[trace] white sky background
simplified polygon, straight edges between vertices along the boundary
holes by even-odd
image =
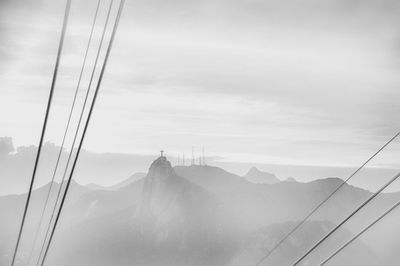
[[[185,151],[189,158],[192,146],[205,147],[207,154],[228,162],[305,165],[347,166],[360,164],[400,129],[399,21],[400,3],[394,0],[262,1],[216,0],[212,1],[141,0],[127,2],[84,148],[91,151],[145,154],[153,154],[164,148],[170,155]],[[0,136],[12,136],[15,146],[37,144],[47,100],[65,3],[61,1],[0,0]],[[73,1],[65,50],[49,129],[46,139],[59,145],[83,55],[96,1]],[[400,166],[398,143],[376,165]],[[106,5],[104,1],[102,15],[103,20]]]

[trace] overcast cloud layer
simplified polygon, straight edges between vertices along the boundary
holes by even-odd
[[[141,154],[154,154],[162,148],[175,155],[182,151],[190,154],[191,146],[205,147],[208,155],[221,157],[221,161],[306,165],[358,165],[400,129],[398,115],[400,111],[399,44],[399,24],[400,2],[392,0],[264,1],[253,0],[181,1],[127,1],[126,7],[85,146],[89,150],[99,152],[119,152]],[[65,1],[0,0],[0,106],[0,136],[12,136],[16,146],[36,144],[38,140],[50,83]],[[59,144],[75,84],[96,2],[92,1],[73,1],[70,25],[47,140]],[[398,167],[398,143],[376,164],[391,167]],[[104,20],[106,1],[101,14]]]

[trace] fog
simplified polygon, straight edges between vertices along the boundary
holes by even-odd
[[[115,190],[82,186],[73,181],[62,219],[51,247],[47,263],[54,265],[129,265],[133,263],[143,265],[249,265],[257,262],[307,214],[343,182],[337,178],[321,179],[306,183],[276,180],[269,184],[251,183],[247,179],[210,165],[172,166],[167,157],[159,157],[151,164],[146,177],[132,180]],[[297,258],[352,211],[371,196],[371,192],[347,184],[307,220],[268,260],[274,265],[286,265]],[[343,265],[343,261],[356,265],[394,265],[398,258],[396,250],[389,247],[397,244],[395,223],[390,223],[399,214],[395,211],[390,217],[353,244],[332,261],[332,265]],[[400,198],[400,193],[384,193],[360,212],[303,262],[313,265],[321,261]],[[26,195],[0,196],[0,209],[4,216],[1,220],[0,235],[3,240],[0,249],[1,264],[6,264],[10,257]],[[47,185],[34,191],[27,225],[16,265],[26,265],[28,261],[48,186]],[[39,236],[41,242],[51,213],[48,208]],[[41,246],[36,244],[31,260],[37,259]],[[59,184],[55,184],[50,202],[54,202]],[[258,170],[261,177],[269,174]]]
[[[93,114],[76,168],[45,264],[59,266],[79,265],[206,266],[290,265],[377,191],[400,171],[400,143],[398,138],[380,150],[399,130],[399,42],[400,2],[393,0],[329,0],[325,1],[211,0],[134,0],[126,3]],[[0,0],[0,265],[9,265],[12,259],[36,156],[56,55],[66,0]],[[46,245],[46,231],[52,227],[52,218],[59,202],[57,192],[64,193],[63,176],[69,176],[68,156],[76,153],[76,147],[71,147],[94,60],[109,1],[100,0],[99,14],[76,102],[71,118],[71,126],[61,147],[97,1],[73,1],[53,99],[29,209],[16,259],[16,266],[40,264],[42,247]],[[398,223],[400,212],[396,209],[333,258],[328,265],[398,265]],[[318,265],[331,254],[400,199],[400,181],[396,180],[302,261],[300,265]],[[55,173],[58,153],[61,159]]]

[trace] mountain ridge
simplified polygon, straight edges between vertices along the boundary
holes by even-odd
[[[249,170],[243,177],[246,180],[256,184],[272,184],[280,182],[282,182],[273,174],[261,171],[256,167],[252,166]]]
[[[200,265],[228,265],[235,255],[246,249],[249,237],[253,235],[255,240],[262,236],[263,229],[271,225],[298,221],[344,182],[338,178],[328,178],[306,182],[280,182],[272,184],[255,184],[215,166],[172,166],[165,157],[159,157],[152,163],[146,176],[114,190],[92,190],[73,182],[63,213],[63,219],[58,230],[60,247],[54,250],[49,262],[71,261],[72,256],[75,264],[88,265],[108,265],[113,261],[118,261],[120,265],[129,265],[133,262],[140,265]],[[309,222],[327,221],[333,224],[341,217],[352,210],[370,196],[371,192],[345,183],[342,188]],[[4,264],[1,259],[9,256],[7,246],[12,245],[26,195],[0,197],[0,212],[6,214],[7,219],[0,219],[0,238],[4,240],[0,250],[0,264]],[[368,214],[362,214],[356,221],[363,222],[373,218],[383,208],[400,198],[400,193],[381,194],[370,208]],[[39,193],[42,200],[48,187],[44,186],[34,190],[34,196]],[[355,232],[359,229],[352,225],[346,227],[350,234]],[[28,231],[35,227],[35,221],[30,221]],[[307,241],[301,235],[297,241]],[[276,227],[267,230],[282,230]],[[135,246],[137,253],[131,251]],[[23,236],[30,240],[32,236]]]

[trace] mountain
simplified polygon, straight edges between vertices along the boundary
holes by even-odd
[[[146,176],[114,190],[95,190],[73,183],[55,235],[56,244],[52,245],[48,260],[48,265],[141,265],[145,266],[170,265],[203,265],[218,266],[229,265],[234,262],[238,265],[252,265],[259,255],[272,245],[333,191],[344,182],[334,177],[305,183],[295,182],[281,182],[273,184],[255,184],[217,167],[209,166],[172,166],[166,157],[162,156],[153,161]],[[282,251],[277,253],[273,265],[286,265],[287,260],[291,259],[301,251],[300,247],[306,248],[360,204],[373,194],[370,192],[344,183],[343,188],[334,196],[305,224],[304,228],[294,235]],[[5,214],[0,221],[0,265],[8,264],[18,228],[26,195],[11,195],[0,198],[0,213]],[[353,218],[351,223],[347,224],[334,244],[348,238],[393,203],[400,198],[400,193],[387,193],[380,196],[362,212]],[[26,260],[40,213],[47,187],[42,187],[34,191],[32,205],[18,258],[18,265],[26,265]],[[354,254],[358,254],[356,259],[366,252],[368,261],[373,262],[388,250],[382,248],[378,255],[371,253],[369,248],[378,238],[380,234],[373,234],[370,241],[357,243]],[[394,263],[398,257],[394,250],[390,255],[384,254]],[[385,239],[381,239],[379,246],[385,247]],[[393,236],[390,241],[397,243]]]
[[[1,214],[0,223],[0,265],[6,265],[10,263],[11,249],[15,244],[17,238],[17,234],[21,221],[27,194],[26,194],[4,196],[0,197],[0,210]],[[21,243],[21,248],[27,252],[29,251],[31,243],[33,242],[35,230],[36,230],[39,224],[40,215],[42,211],[47,193],[51,183],[49,183],[39,188],[34,190],[32,194],[27,217],[24,229],[23,240]],[[85,194],[90,193],[90,189],[77,183],[72,180],[66,203],[66,208],[76,203]],[[53,183],[52,191],[49,198],[50,203],[45,214],[45,218],[48,219],[50,215],[50,209],[52,209],[56,198],[57,192],[60,187],[60,183]]]
[[[49,259],[50,265],[144,265],[225,265],[231,255],[232,250],[229,243],[225,246],[227,235],[226,230],[220,227],[219,204],[212,194],[203,188],[178,175],[171,166],[170,162],[163,155],[153,162],[146,177],[116,191],[93,191],[82,197],[79,203],[71,208],[80,208],[80,216],[88,217],[74,226],[62,228],[62,232],[59,237],[61,245],[53,250],[53,254]]]
[[[221,168],[212,166],[204,165],[192,165],[190,166],[175,166],[174,171],[179,175],[184,177],[193,183],[198,185],[217,195],[222,195],[228,193],[233,190],[243,185],[250,184],[250,183],[239,176],[228,172]]]
[[[117,190],[130,184],[146,176],[146,173],[143,173],[139,172],[130,176],[130,177],[123,181],[111,186],[103,186],[93,183],[86,185],[89,188],[93,190]]]
[[[132,175],[127,179],[110,187],[110,189],[115,190],[117,190],[130,184],[145,177],[146,175],[146,173],[143,173],[139,172]]]
[[[255,167],[252,167],[244,177],[247,181],[257,184],[272,184],[280,182],[280,180],[274,175],[270,173],[260,171],[260,170]]]
[[[275,250],[261,265],[291,265],[315,243],[325,235],[334,227],[334,224],[326,221],[312,221],[304,224],[299,232],[293,235],[286,244]],[[278,241],[280,241],[290,230],[296,226],[296,223],[290,222],[275,224],[260,229],[249,237],[247,247],[236,257],[232,261],[231,266],[256,265],[267,254],[268,250],[272,250]],[[356,240],[349,248],[348,252],[345,256],[341,256],[340,261],[333,260],[328,264],[337,266],[346,265],[373,266],[383,265],[376,254],[360,240]],[[329,242],[305,259],[301,265],[319,265],[339,245]],[[352,233],[347,230],[339,230],[335,237],[336,242],[343,243],[351,237]]]

